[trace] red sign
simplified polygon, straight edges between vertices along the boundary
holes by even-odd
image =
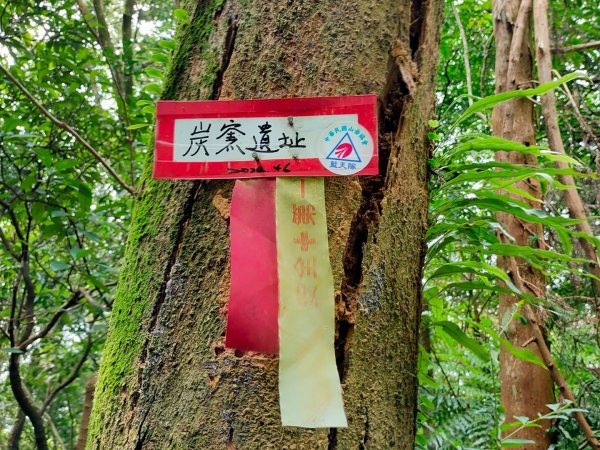
[[[373,95],[356,96],[247,100],[193,101],[158,101],[157,106],[157,119],[155,143],[154,177],[173,179],[228,178],[241,178],[287,176],[321,176],[374,175],[378,173],[377,119],[376,110],[377,97]]]

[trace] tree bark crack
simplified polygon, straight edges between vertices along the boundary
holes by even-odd
[[[194,206],[199,189],[201,185],[201,181],[194,181],[191,186],[188,197],[184,205],[182,214],[176,226],[177,231],[171,254],[166,265],[162,281],[157,298],[154,304],[141,353],[138,372],[138,388],[142,386],[145,365],[148,354],[148,349],[153,332],[156,326],[161,308],[166,298],[167,287],[171,279],[174,267],[182,247],[187,228],[191,219]],[[135,410],[139,396],[132,396],[132,410]],[[140,426],[140,431],[144,420],[142,420]],[[148,412],[145,412],[144,419]]]
[[[233,16],[228,16],[228,26],[224,44],[224,50],[222,58],[221,65],[216,74],[216,79],[213,85],[211,98],[216,99],[220,98],[221,89],[223,82],[223,76],[229,65],[235,47],[235,43],[238,27]]]

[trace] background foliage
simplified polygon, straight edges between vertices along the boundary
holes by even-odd
[[[559,173],[543,149],[547,144],[539,104],[535,107],[538,146],[538,168],[499,166],[493,162],[493,149],[524,151],[515,145],[490,139],[490,110],[483,110],[484,116],[471,115],[453,127],[469,105],[464,57],[465,49],[454,8],[465,32],[474,99],[494,95],[494,49],[491,2],[466,1],[447,4],[439,70],[439,121],[434,121],[431,136],[436,142],[432,165],[430,219],[425,277],[426,309],[423,314],[423,330],[419,377],[421,385],[418,442],[419,448],[438,449],[497,448],[523,445],[500,440],[500,424],[505,420],[499,398],[500,386],[498,361],[499,345],[504,333],[497,317],[499,291],[503,289],[501,281],[506,275],[495,270],[496,255],[518,255],[545,272],[548,286],[546,298],[526,299],[543,312],[553,355],[597,434],[600,425],[598,300],[588,273],[589,266],[573,235],[574,229],[560,194],[563,187],[556,178]],[[553,61],[557,76],[578,70],[587,73],[587,77],[556,88],[562,135],[579,191],[587,205],[594,229],[598,229],[598,181],[594,176],[598,160],[599,50],[556,54]],[[599,40],[598,15],[591,3],[553,1],[551,7],[554,47],[561,47]],[[544,238],[551,252],[541,253],[530,247],[511,248],[498,242],[497,232],[501,227],[495,216],[496,211],[504,211],[545,225]],[[539,178],[544,190],[542,212],[535,213],[496,193],[499,188],[511,190],[514,182],[525,177]],[[581,449],[584,439],[575,421],[565,411],[570,407],[557,395],[555,407],[563,412],[554,415],[552,433],[556,449]],[[525,320],[517,309],[511,320]],[[533,357],[514,348],[524,360]]]
[[[20,376],[38,408],[56,392],[46,409],[47,432],[53,448],[74,448],[78,433],[86,380],[97,369],[132,206],[132,197],[71,134],[45,117],[29,98],[4,76],[0,76],[0,230],[3,244],[0,248],[0,411],[0,448],[5,448],[19,418],[18,410],[7,373],[9,358],[16,355],[20,360]],[[166,2],[134,1],[130,41],[124,38],[123,17],[127,2],[104,2],[104,16],[98,15],[90,1],[4,1],[0,6],[0,61],[50,113],[73,128],[103,156],[126,183],[133,187],[151,136],[144,124],[151,123],[163,67],[169,58],[173,25],[172,6]],[[50,333],[33,342],[25,354],[16,348],[26,335],[30,323],[35,336],[54,316],[59,318]],[[25,449],[34,447],[31,427],[27,420],[19,445]],[[70,299],[76,299],[63,311],[63,305]]]

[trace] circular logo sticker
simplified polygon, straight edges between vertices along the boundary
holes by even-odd
[[[328,170],[339,175],[350,175],[361,171],[368,165],[373,155],[373,140],[369,132],[361,125],[357,123],[347,122],[343,122],[332,126],[325,130],[320,139],[320,163]]]

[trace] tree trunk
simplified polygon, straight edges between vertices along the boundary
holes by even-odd
[[[97,386],[87,448],[107,449],[176,448],[312,448],[413,448],[417,389],[418,326],[420,318],[421,271],[427,204],[427,120],[433,116],[436,65],[442,4],[439,0],[308,2],[189,1],[190,23],[179,31],[178,44],[162,98],[188,100],[204,98],[223,99],[356,94],[374,92],[380,94],[380,176],[363,179],[352,177],[326,179],[326,196],[330,253],[336,288],[336,355],[343,386],[348,429],[316,429],[282,428],[279,416],[276,357],[224,349],[225,312],[229,286],[228,219],[232,181],[171,182],[150,180],[150,161],[145,171],[131,229]]]
[[[494,32],[496,40],[496,93],[527,87],[532,79],[532,63],[529,45],[529,28],[530,0],[513,0],[505,2],[498,0],[494,2]],[[502,345],[500,355],[501,401],[505,410],[506,422],[515,422],[514,416],[525,416],[532,419],[549,411],[545,405],[553,402],[552,382],[547,370],[515,357]],[[514,99],[493,109],[492,126],[494,134],[527,145],[534,145],[533,104],[529,99]],[[500,294],[499,316],[507,339],[518,348],[534,336],[530,325],[513,316],[517,309],[518,296]],[[543,232],[541,226],[525,222],[510,214],[499,213],[498,218],[508,235],[500,238],[505,241],[514,239],[515,244],[543,248]],[[545,294],[545,280],[542,274],[528,265],[524,260],[517,259],[518,273],[512,273],[509,258],[498,258],[498,265],[509,273],[511,277],[520,277],[531,294],[542,298]],[[527,445],[527,449],[547,449],[550,443],[547,431],[550,425],[549,421],[544,421],[541,428],[527,428],[512,437],[535,440],[535,445]],[[496,161],[532,165],[536,164],[535,157],[514,152],[497,152]],[[539,199],[541,194],[537,180],[529,179],[515,185]],[[528,346],[534,351],[539,354],[537,346]],[[529,202],[533,208],[538,206]],[[519,198],[522,202],[528,199]]]
[[[548,22],[548,0],[534,0],[534,19],[538,78],[541,83],[549,83],[552,79],[552,57],[550,49],[550,30]],[[550,149],[565,155],[565,151],[558,123],[558,116],[554,91],[549,91],[541,99],[543,116]],[[572,218],[581,220],[577,225],[578,230],[590,236],[594,236],[588,217],[588,213],[582,200],[576,188],[561,190],[566,205]],[[593,244],[584,238],[580,238],[579,241],[587,259],[591,260],[590,271],[597,279],[592,279],[593,291],[596,297],[600,297],[600,270],[596,249]],[[559,181],[568,186],[575,186],[574,176],[569,175],[559,176]],[[564,161],[556,161],[555,166],[560,169],[564,169],[570,166]]]
[[[97,372],[91,375],[86,384],[84,396],[84,400],[82,414],[76,447],[74,448],[77,450],[85,450],[88,432],[90,414],[91,414],[95,388],[97,379]]]

